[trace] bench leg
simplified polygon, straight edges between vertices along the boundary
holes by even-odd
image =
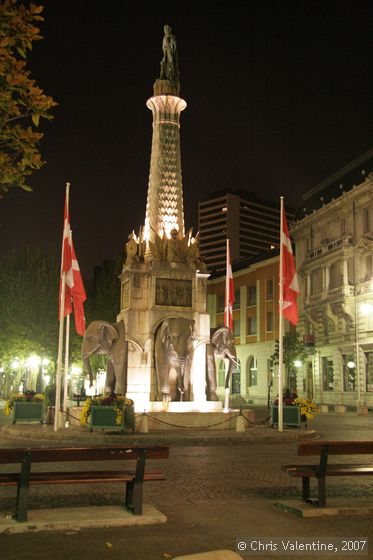
[[[134,515],[141,515],[142,513],[143,490],[143,486],[142,482],[137,483],[136,481],[126,482],[125,505],[125,507],[133,512]]]
[[[310,496],[310,481],[309,477],[302,477],[302,497],[304,501],[308,501]]]
[[[325,477],[319,477],[318,480],[318,507],[325,507],[326,503],[326,490]]]
[[[28,452],[24,457],[22,461],[21,471],[20,476],[17,487],[16,512],[14,517],[18,522],[27,521],[28,505],[29,487],[29,483],[31,468],[31,456]]]

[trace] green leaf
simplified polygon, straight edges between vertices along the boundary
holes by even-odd
[[[32,120],[35,126],[37,127],[39,126],[40,114],[38,113],[34,113],[32,116]]]
[[[19,185],[24,191],[31,192],[34,190],[32,188],[25,184],[21,184]]]

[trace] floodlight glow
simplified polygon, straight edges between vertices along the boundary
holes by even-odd
[[[295,360],[294,362],[294,366],[298,368],[302,366],[302,362],[299,360]]]

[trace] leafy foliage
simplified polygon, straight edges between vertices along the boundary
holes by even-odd
[[[35,22],[43,21],[41,14],[44,6],[38,6],[32,3],[27,7],[23,5],[18,5],[16,0],[3,0],[0,5],[0,196],[8,191],[12,187],[18,186],[26,190],[31,190],[25,179],[35,170],[40,169],[45,162],[42,161],[38,146],[43,134],[35,131],[33,127],[38,127],[40,118],[44,118],[49,120],[53,118],[49,111],[58,104],[51,97],[47,96],[31,77],[26,65],[27,52],[32,50],[32,42],[42,39]]]
[[[286,385],[291,388],[295,388],[296,374],[297,369],[294,363],[297,359],[302,362],[307,358],[307,353],[305,350],[303,341],[300,337],[299,333],[295,331],[284,334],[283,341],[283,361],[285,365],[286,377]],[[276,339],[275,351],[271,357],[274,364],[279,364],[279,341]]]
[[[48,357],[54,360],[57,353],[58,335],[58,294],[60,267],[58,260],[52,253],[44,253],[41,249],[26,248],[20,251],[15,251],[11,253],[2,261],[0,269],[0,322],[1,326],[0,339],[0,358],[4,361],[8,361],[17,356],[21,358],[32,352]]]

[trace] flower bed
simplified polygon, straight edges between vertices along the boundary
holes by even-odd
[[[32,391],[28,391],[25,393],[20,393],[12,395],[6,402],[5,411],[6,415],[13,414],[13,424],[18,421],[36,421],[43,422],[46,399],[44,395]]]
[[[84,426],[89,425],[90,429],[98,428],[123,429],[127,428],[134,429],[133,401],[122,395],[113,394],[101,396],[87,397],[82,409],[81,418],[81,424]]]

